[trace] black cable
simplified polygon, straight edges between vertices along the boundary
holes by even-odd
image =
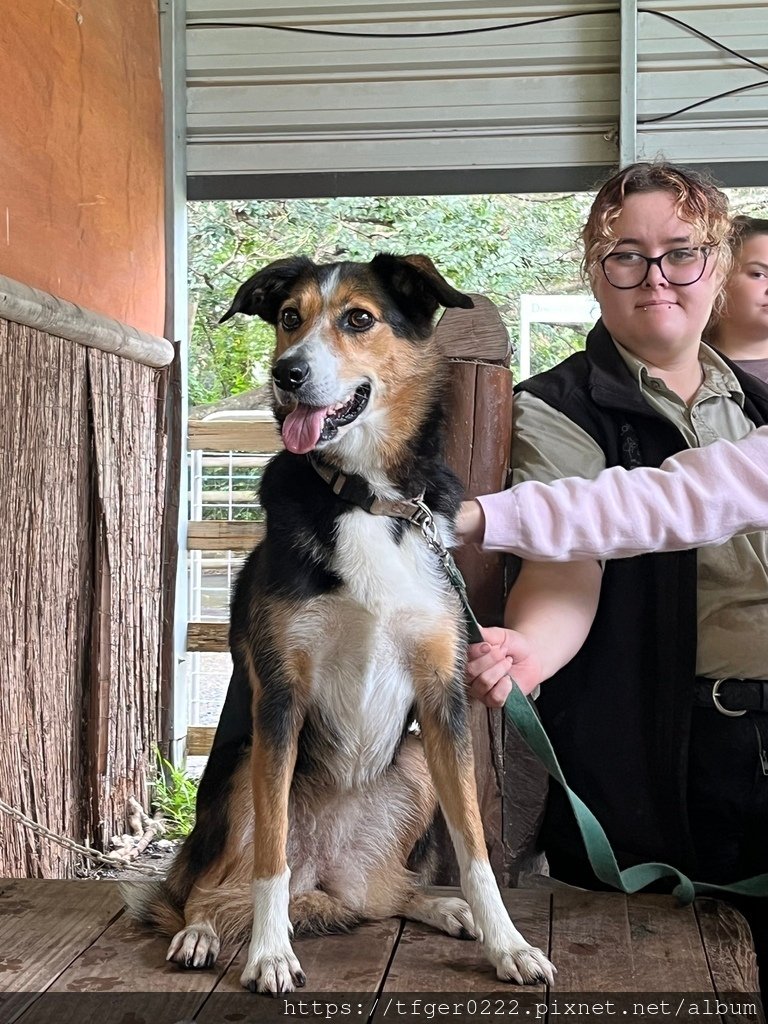
[[[731,48],[691,25],[671,15],[658,11],[645,8],[638,8],[638,13],[650,14],[672,23],[688,31],[719,49],[756,68],[768,74],[768,67]],[[756,82],[710,96],[663,115],[652,118],[638,120],[637,125],[645,125],[659,123],[673,118],[681,114],[726,97],[767,85],[765,82]]]
[[[675,17],[666,13],[646,8],[638,8],[638,13],[650,14],[672,23],[683,28],[714,46],[748,64],[768,74],[768,67],[725,45],[702,31]]]
[[[396,39],[414,39],[472,35],[534,26],[562,21],[577,17],[620,13],[617,6],[565,14],[519,22],[514,22],[476,28],[424,33],[377,33],[358,31],[343,31],[249,22],[187,22],[187,28],[251,28],[301,34],[327,36],[343,38]],[[675,24],[724,52],[761,71],[768,74],[768,67],[735,50],[691,25],[667,13],[647,8],[638,8],[637,13],[651,15]],[[726,97],[764,86],[766,82],[756,82],[712,95],[669,113],[652,118],[637,121],[638,126],[659,123],[673,118],[681,114]]]
[[[664,121],[701,106],[725,97],[760,87],[765,87],[767,83],[762,81],[753,83],[722,92],[693,103],[672,112],[652,118],[637,121],[637,125],[645,125],[657,123]]]
[[[389,39],[402,38],[414,39],[469,35],[528,27],[590,15],[615,14],[619,13],[619,6],[605,8],[552,16],[521,22],[511,22],[493,26],[486,26],[470,29],[461,29],[422,33],[378,33],[358,31],[347,31],[289,26],[250,22],[201,22],[187,21],[187,28],[253,28],[303,34],[349,38]]]

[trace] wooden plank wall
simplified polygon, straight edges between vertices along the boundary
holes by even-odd
[[[103,840],[125,830],[125,801],[130,794],[145,802],[146,767],[157,739],[160,648],[161,539],[164,450],[163,420],[158,404],[165,373],[0,320],[0,462],[3,484],[0,490],[0,569],[8,597],[0,605],[0,792],[4,800],[57,833],[79,840]],[[73,855],[0,814],[0,876],[54,877],[72,873]]]

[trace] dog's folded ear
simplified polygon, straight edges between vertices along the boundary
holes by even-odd
[[[474,307],[472,298],[452,287],[440,273],[428,256],[420,254],[397,256],[390,254],[378,254],[371,262],[371,268],[375,275],[387,285],[388,289],[398,295],[408,306],[415,305],[422,311],[426,308],[433,314],[439,305],[451,308],[456,307],[470,309]]]
[[[307,256],[297,256],[275,261],[257,272],[242,284],[238,289],[230,307],[220,319],[219,324],[224,323],[237,313],[258,316],[270,323],[275,324],[280,305],[295,281],[305,272],[314,267],[313,263]]]

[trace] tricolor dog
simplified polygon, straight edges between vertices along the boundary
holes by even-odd
[[[449,285],[427,257],[380,254],[369,263],[316,264],[304,257],[279,260],[243,283],[223,321],[237,313],[260,316],[276,329],[274,409],[286,448],[267,465],[261,488],[267,535],[246,561],[233,594],[230,639],[234,671],[215,742],[199,791],[197,821],[164,883],[132,902],[140,918],[173,935],[167,958],[189,968],[213,964],[223,938],[251,936],[242,984],[254,991],[289,992],[306,981],[291,944],[292,934],[343,930],[360,921],[404,915],[460,938],[477,938],[502,981],[553,980],[553,966],[516,930],[503,905],[487,856],[476,792],[464,667],[466,642],[462,607],[438,556],[417,523],[427,505],[443,543],[448,545],[461,489],[441,457],[445,366],[432,335],[437,306],[471,308],[472,300]],[[455,846],[465,900],[428,895],[430,830],[439,800]]]

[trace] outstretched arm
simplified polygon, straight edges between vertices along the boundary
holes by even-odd
[[[460,541],[481,543],[485,549],[510,551],[528,559],[544,561],[627,557],[649,551],[669,551],[723,542],[735,534],[768,529],[768,427],[760,428],[738,442],[720,440],[706,447],[687,450],[668,459],[660,468],[643,467],[629,471],[617,467],[606,469],[593,480],[569,477],[547,484],[527,480],[506,491],[463,503],[457,533]]]

